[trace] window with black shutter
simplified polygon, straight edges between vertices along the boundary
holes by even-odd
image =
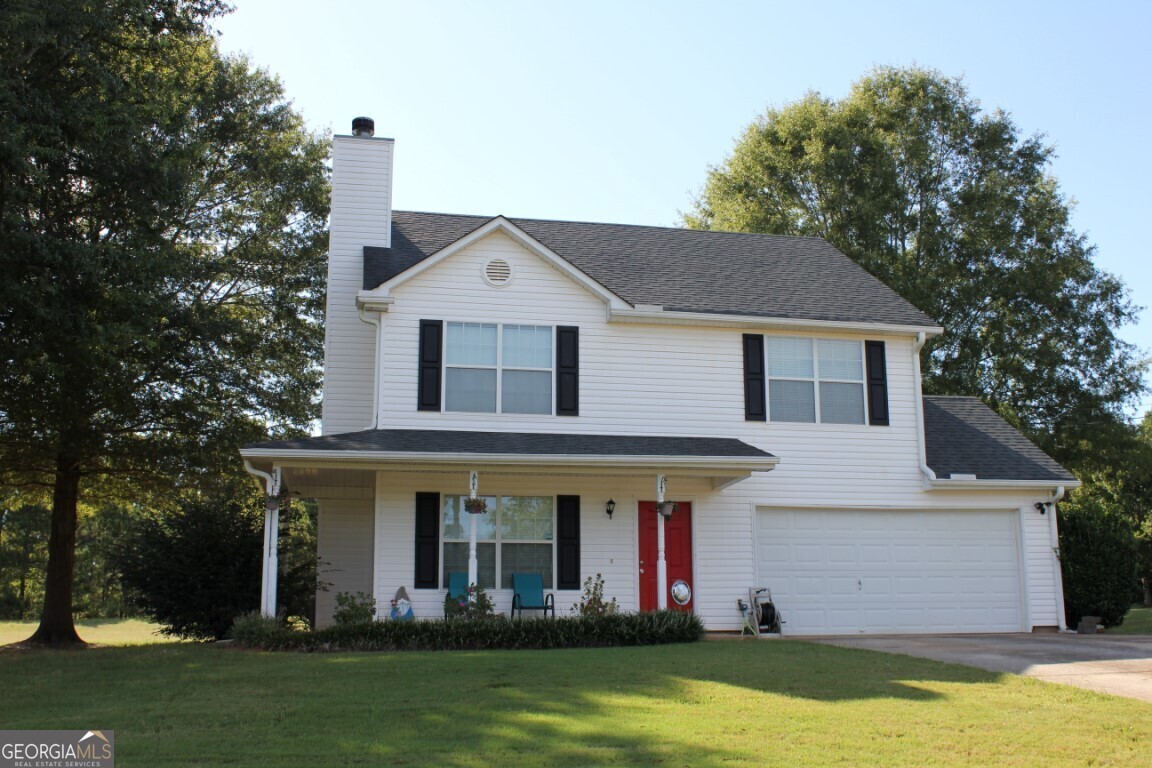
[[[441,411],[441,386],[443,322],[438,320],[421,320],[419,336],[418,411]]]
[[[745,404],[746,420],[766,421],[767,417],[765,390],[764,346],[763,336],[756,334],[743,334]]]
[[[581,585],[580,575],[580,496],[557,496],[557,589],[579,589]]]
[[[869,424],[876,426],[890,426],[889,415],[886,374],[885,345],[884,341],[865,341],[865,348]]]
[[[574,326],[557,326],[556,331],[556,414],[563,416],[579,416],[579,328]]]
[[[438,588],[439,566],[440,494],[432,492],[417,492],[415,502],[415,559],[414,588]]]

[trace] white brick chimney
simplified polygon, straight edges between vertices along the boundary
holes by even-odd
[[[353,135],[333,136],[329,259],[328,270],[325,349],[325,374],[322,419],[322,433],[331,434],[362,430],[372,426],[375,372],[364,362],[375,359],[375,327],[360,320],[355,298],[362,285],[364,246],[391,247],[391,199],[394,139],[374,137],[374,125],[372,119],[360,117],[352,121]]]

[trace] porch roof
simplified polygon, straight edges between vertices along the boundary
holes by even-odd
[[[478,470],[491,473],[640,475],[667,474],[712,478],[715,487],[726,487],[758,471],[771,471],[780,459],[768,452],[733,438],[674,436],[647,436],[394,429],[376,429],[351,433],[247,444],[240,452],[244,459],[260,470],[302,468],[465,471]],[[288,472],[286,479],[290,484],[293,473]]]

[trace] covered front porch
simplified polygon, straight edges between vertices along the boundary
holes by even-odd
[[[336,592],[365,591],[374,596],[381,617],[398,587],[405,586],[417,617],[439,617],[450,573],[463,573],[490,592],[500,613],[510,609],[512,573],[539,572],[562,614],[578,597],[585,578],[602,574],[606,596],[616,597],[622,609],[639,610],[673,605],[672,587],[682,580],[692,593],[684,608],[700,611],[702,604],[730,597],[718,584],[731,573],[734,551],[751,543],[732,544],[733,516],[751,521],[747,510],[728,510],[719,491],[756,473],[771,470],[779,460],[766,452],[736,440],[716,438],[604,436],[409,430],[374,430],[353,434],[254,444],[241,450],[248,469],[260,479],[268,496],[262,611],[276,613],[276,535],[279,500],[289,495],[320,500],[319,544],[322,578],[334,585],[318,598],[318,624],[325,623]],[[476,516],[463,510],[468,498],[485,499],[490,511]],[[713,573],[708,562],[720,559]]]

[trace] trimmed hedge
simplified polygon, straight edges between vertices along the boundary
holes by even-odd
[[[235,639],[241,645],[268,650],[290,650],[310,652],[357,651],[472,650],[615,647],[694,642],[704,638],[704,627],[698,616],[687,612],[665,610],[645,613],[548,618],[467,620],[378,621],[356,625],[332,626],[316,631],[293,631],[270,619],[260,622],[249,619],[236,622],[233,632]]]

